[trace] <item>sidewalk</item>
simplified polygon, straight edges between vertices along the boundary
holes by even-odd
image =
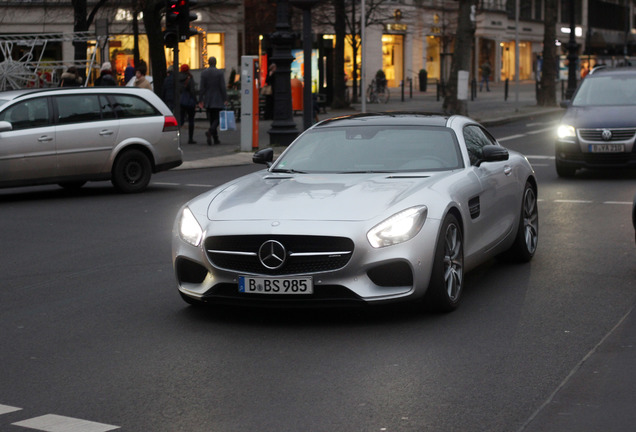
[[[536,90],[534,81],[522,81],[517,85],[510,81],[507,101],[505,97],[505,83],[490,83],[490,91],[477,92],[477,97],[473,100],[468,99],[468,115],[486,126],[525,117],[548,112],[558,112],[562,108],[546,108],[536,106]],[[187,144],[187,128],[182,128],[181,140],[184,157],[184,163],[176,169],[194,169],[218,166],[239,165],[251,163],[253,152],[240,152],[240,122],[236,131],[219,132],[221,145],[207,146],[205,132],[208,126],[207,120],[199,115],[196,121],[194,139],[198,144]],[[429,85],[426,93],[413,88],[411,95],[407,87],[402,101],[401,88],[392,88],[389,102],[385,104],[366,104],[366,112],[383,111],[399,111],[442,112],[443,98],[438,99],[435,86]],[[270,147],[270,138],[268,132],[271,128],[272,120],[260,120],[259,125],[259,149]],[[361,103],[351,105],[350,109],[338,110],[327,108],[327,113],[319,113],[319,120],[361,112]],[[294,117],[299,133],[303,131],[303,113],[298,111]]]

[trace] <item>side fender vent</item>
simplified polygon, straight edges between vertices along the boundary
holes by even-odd
[[[470,199],[468,203],[469,208],[469,212],[472,219],[476,219],[480,214],[480,204],[479,197],[475,197],[471,199]]]

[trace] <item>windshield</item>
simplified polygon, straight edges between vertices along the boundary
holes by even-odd
[[[312,129],[300,137],[276,163],[271,170],[275,172],[300,172],[304,173],[317,172],[344,173],[434,171],[458,169],[464,165],[454,132],[450,128],[411,126],[344,126]]]
[[[5,104],[9,102],[9,100],[1,99],[0,100],[0,107]]]
[[[584,79],[572,102],[572,106],[597,106],[620,105],[636,105],[636,74],[634,75],[607,75],[595,77],[591,77]]]

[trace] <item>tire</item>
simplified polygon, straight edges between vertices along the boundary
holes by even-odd
[[[112,171],[112,182],[116,189],[123,193],[137,193],[145,190],[151,178],[152,170],[150,161],[146,154],[139,150],[133,149],[125,151],[116,158]]]
[[[509,251],[502,256],[503,258],[513,260],[517,262],[529,262],[534,256],[538,244],[539,226],[539,219],[536,192],[530,183],[526,182],[523,194],[520,217],[520,219],[515,240]]]
[[[460,224],[454,215],[448,213],[440,229],[440,234],[437,242],[433,267],[428,289],[424,299],[427,307],[436,312],[449,312],[455,310],[459,305],[463,291],[463,263],[464,259],[463,250],[463,236]]]
[[[557,175],[560,177],[565,178],[569,178],[574,177],[576,172],[576,168],[568,165],[564,164],[557,159],[556,159],[555,163]]]

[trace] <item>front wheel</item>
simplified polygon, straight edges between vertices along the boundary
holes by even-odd
[[[135,193],[143,191],[149,183],[152,171],[151,163],[146,154],[139,150],[133,149],[125,151],[116,158],[112,171],[112,183],[118,191],[125,193]]]
[[[539,227],[539,220],[537,198],[535,190],[529,182],[526,182],[523,194],[520,219],[514,243],[503,258],[511,258],[516,261],[521,262],[527,262],[532,259],[536,251],[538,243]]]
[[[463,249],[463,236],[460,224],[454,215],[450,214],[444,219],[436,247],[434,262],[429,286],[424,299],[427,305],[433,310],[439,312],[451,312],[459,306],[463,289],[463,264],[464,260]]]

